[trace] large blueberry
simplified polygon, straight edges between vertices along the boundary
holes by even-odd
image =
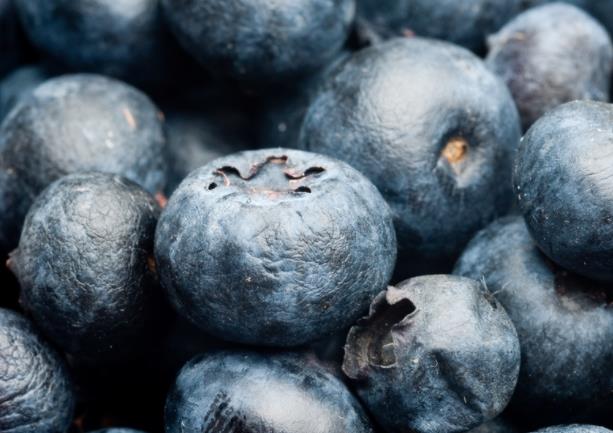
[[[271,433],[372,433],[369,421],[355,399],[340,380],[312,359],[292,354],[262,355],[245,352],[221,352],[195,358],[182,369],[167,399],[165,420],[167,433],[235,432]]]
[[[166,14],[176,35],[185,48],[208,69],[213,73],[230,75],[242,81],[253,82],[280,81],[315,70],[334,58],[341,49],[347,37],[354,17],[355,0],[283,0],[274,2],[263,0],[162,0]]]
[[[358,172],[344,163],[316,154],[279,148],[243,152],[219,159],[191,173],[170,198],[157,226],[155,250],[162,282],[176,310],[201,328],[222,339],[252,344],[289,346],[308,342],[347,326],[360,315],[373,296],[386,286],[394,266],[396,254],[396,242],[390,210],[374,186]]]
[[[60,347],[77,358],[90,360],[96,363],[127,356],[140,348],[153,321],[161,320],[158,314],[157,303],[161,295],[157,285],[153,252],[154,235],[159,209],[154,199],[137,185],[115,175],[99,173],[80,173],[67,176],[50,185],[34,202],[27,215],[17,250],[10,255],[9,266],[17,276],[21,286],[22,303],[42,330]]]
[[[63,76],[46,81],[18,103],[4,120],[0,129],[0,171],[5,171],[0,177],[0,187],[4,188],[4,178],[11,185],[19,184],[19,188],[11,187],[11,191],[1,190],[0,195],[0,206],[7,206],[19,200],[20,209],[4,208],[0,209],[2,237],[14,237],[20,230],[24,215],[21,211],[29,206],[33,197],[53,181],[64,175],[72,172],[93,170],[120,174],[138,183],[152,193],[161,192],[168,178],[167,162],[165,158],[165,138],[160,113],[147,96],[133,88],[120,82],[100,76],[83,74]],[[23,190],[29,194],[14,195]]]
[[[482,280],[505,308],[516,326],[520,342],[522,357],[519,380],[510,406],[519,421],[538,426],[584,419],[585,413],[611,408],[613,397],[610,391],[613,387],[613,310],[610,297],[604,288],[595,283],[572,274],[557,266],[542,255],[531,238],[521,217],[509,217],[493,223],[473,239],[457,264],[454,273]]]
[[[609,281],[613,281],[613,155],[611,148],[613,141],[613,105],[600,102],[578,101],[565,104],[547,114],[534,124],[523,139],[517,154],[514,170],[514,187],[520,209],[524,216],[529,229],[536,242],[546,255],[561,266],[588,277]]]
[[[166,29],[158,0],[19,0],[15,2],[25,30],[33,44],[60,63],[76,71],[88,71],[116,77],[131,82],[150,84],[169,79],[171,71],[175,80],[185,65],[179,53],[179,49]]]
[[[359,321],[348,333],[343,369],[355,387],[358,394],[378,422],[389,432],[441,433],[464,432],[494,418],[504,409],[511,397],[517,380],[520,364],[520,352],[518,338],[513,324],[504,309],[480,283],[471,279],[448,275],[417,276],[379,294],[372,303],[369,316]]]
[[[511,201],[511,157],[520,139],[519,119],[514,103],[505,85],[486,68],[482,61],[468,51],[447,43],[417,38],[399,38],[358,52],[331,77],[309,108],[301,131],[301,147],[307,150],[330,155],[345,161],[366,175],[378,188],[393,210],[400,249],[399,267],[418,269],[425,266],[436,271],[446,270],[436,262],[452,262],[475,231],[506,211]]]
[[[489,51],[486,62],[491,69],[506,82],[517,104],[524,129],[527,129],[546,112],[565,102],[581,99],[607,101],[613,65],[613,45],[605,29],[594,19],[576,7],[560,3],[554,3],[535,8],[521,14],[488,39]]]
[[[60,357],[38,334],[34,328],[27,320],[16,313],[0,308],[0,433],[65,433],[71,423],[75,398],[72,385],[64,362]]]
[[[497,30],[519,11],[522,0],[365,0],[357,0],[358,10],[358,16],[373,26],[376,31],[382,34],[399,34],[404,31],[410,31],[422,36],[446,40],[466,47],[473,50],[479,50],[484,47],[486,37]]]

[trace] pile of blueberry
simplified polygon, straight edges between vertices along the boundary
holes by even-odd
[[[612,433],[613,426],[613,103],[613,0],[91,0],[0,0],[0,433],[572,433]]]

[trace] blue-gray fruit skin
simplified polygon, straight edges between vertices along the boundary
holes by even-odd
[[[40,336],[28,320],[14,312],[0,308],[0,433],[65,433],[71,423],[75,401],[72,384],[65,363],[55,351]]]
[[[145,433],[144,431],[126,428],[110,428],[108,429],[97,430],[95,431],[89,433]]]
[[[470,430],[468,433],[518,433],[518,430],[501,417],[498,417],[494,419],[484,423],[477,427]]]
[[[606,428],[594,425],[582,424],[575,424],[571,425],[562,425],[547,427],[539,430],[534,433],[611,433],[612,431]]]
[[[283,0],[274,2],[254,0],[162,0],[166,15],[176,36],[185,49],[212,73],[229,75],[240,81],[256,83],[282,81],[314,71],[334,58],[340,51],[348,36],[355,12],[355,0]]]
[[[520,365],[520,350],[516,329],[501,304],[478,282],[472,279],[449,275],[433,275],[412,278],[379,294],[371,305],[369,316],[360,320],[348,333],[343,370],[354,386],[358,395],[380,425],[388,432],[445,433],[464,432],[492,419],[502,412],[510,399],[516,384]]]
[[[360,316],[375,295],[387,285],[394,267],[396,255],[396,241],[390,209],[374,186],[361,174],[344,163],[313,153],[278,148],[242,152],[218,159],[190,174],[172,195],[160,218],[156,232],[155,251],[161,281],[176,311],[204,330],[223,340],[268,346],[294,346],[318,339],[349,325]]]
[[[560,106],[542,117],[526,134],[518,150],[514,170],[513,183],[519,207],[525,218],[530,232],[541,249],[549,258],[559,265],[582,275],[599,280],[613,281],[613,181],[611,174],[613,163],[611,148],[613,141],[613,105],[599,102],[577,101]]]
[[[148,97],[132,87],[115,80],[96,75],[76,74],[51,79],[40,85],[14,107],[0,126],[0,171],[9,172],[0,177],[9,177],[10,182],[22,184],[19,190],[27,190],[30,194],[20,196],[26,210],[33,197],[53,181],[69,173],[94,170],[119,174],[139,184],[153,194],[163,190],[168,177],[168,171],[165,153],[166,142],[160,113]],[[14,210],[3,207],[0,211],[3,236],[19,233],[25,213],[8,218],[4,215],[14,215]],[[5,206],[12,201],[2,199],[0,206]],[[11,245],[1,253],[5,254],[17,245]],[[15,193],[2,191],[0,196]]]
[[[510,183],[512,154],[518,145],[521,133],[517,111],[506,86],[486,68],[483,62],[467,50],[442,42],[418,38],[397,38],[354,54],[328,81],[310,106],[301,131],[300,148],[329,155],[345,161],[366,175],[378,188],[393,210],[400,251],[398,267],[418,268],[424,263],[431,267],[430,272],[441,272],[447,268],[431,265],[436,262],[452,262],[474,233],[496,217],[505,213],[512,200]]]
[[[372,428],[360,405],[342,382],[313,359],[293,354],[281,354],[267,355],[245,352],[220,352],[197,357],[185,365],[167,399],[165,414],[166,433],[204,433],[227,432],[280,433],[373,433]]]
[[[22,98],[30,95],[32,91],[50,77],[49,73],[42,65],[30,65],[19,68],[5,77],[0,83],[0,122],[19,101]]]
[[[517,17],[488,39],[489,51],[486,61],[489,68],[506,82],[514,98],[519,110],[524,130],[528,129],[535,121],[548,111],[566,102],[577,100],[593,100],[608,101],[613,61],[613,46],[610,38],[606,31],[597,21],[581,10],[571,5],[554,3],[528,10]]]
[[[75,71],[84,71],[98,73],[141,84],[159,83],[169,80],[172,72],[172,79],[176,80],[182,69],[176,65],[185,66],[178,47],[165,26],[158,0],[133,0],[127,1],[89,0],[20,0],[15,2],[25,31],[33,44],[57,62]]]
[[[613,33],[613,9],[610,0],[523,0],[523,9],[525,9],[544,4],[555,2],[561,2],[571,4],[585,10],[598,19],[612,35]]]
[[[520,11],[521,0],[472,0],[468,1],[446,0],[357,0],[358,10],[358,16],[373,26],[374,30],[381,34],[394,34],[398,35],[408,30],[420,36],[446,40],[478,52],[484,48],[486,37],[497,30],[516,14]]]
[[[604,288],[595,283],[572,274],[557,266],[542,255],[532,239],[521,217],[509,217],[495,222],[478,234],[470,243],[455,267],[456,274],[482,280],[505,308],[516,326],[521,347],[522,359],[518,384],[509,408],[517,419],[537,427],[554,423],[577,421],[600,411],[610,409],[612,402],[613,376],[610,368],[613,363],[613,310]]]
[[[37,197],[27,215],[17,250],[11,254],[9,265],[18,278],[21,288],[21,302],[37,324],[52,341],[79,360],[96,363],[126,359],[142,348],[153,322],[161,320],[157,306],[163,295],[157,285],[153,255],[154,232],[160,210],[153,197],[137,185],[119,176],[101,173],[79,173],[64,177],[52,184]]]

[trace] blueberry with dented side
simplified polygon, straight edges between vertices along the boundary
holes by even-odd
[[[481,232],[472,240],[456,265],[455,274],[482,280],[505,308],[515,325],[518,333],[522,356],[519,380],[509,408],[516,421],[520,421],[532,428],[555,423],[581,421],[608,411],[613,403],[613,375],[610,368],[613,363],[613,300],[607,287],[569,272],[553,263],[542,254],[532,239],[521,217],[509,217],[495,222]]]
[[[503,79],[508,86],[518,107],[524,129],[528,129],[535,121],[548,111],[563,103],[579,99],[604,101],[608,101],[613,61],[613,45],[605,29],[593,18],[575,6],[559,3],[554,3],[535,8],[521,14],[488,39],[489,51],[486,61],[491,70]]]
[[[400,249],[398,266],[405,268],[403,275],[450,270],[454,259],[473,234],[497,216],[505,213],[513,198],[510,184],[512,155],[517,146],[521,134],[517,110],[505,85],[487,69],[482,61],[468,51],[448,43],[417,38],[398,38],[358,52],[330,77],[312,103],[302,126],[300,148],[329,155],[345,161],[366,175],[379,189],[393,210]]]
[[[561,266],[584,276],[605,281],[613,281],[613,154],[610,149],[613,144],[613,105],[599,102],[577,101],[562,105],[542,117],[528,132],[523,139],[516,156],[513,181],[519,207],[525,218],[530,232],[541,249],[550,259]]]
[[[21,286],[21,302],[37,324],[51,340],[78,360],[96,364],[126,360],[137,355],[154,336],[154,323],[164,319],[160,314],[161,291],[158,286],[153,255],[154,235],[159,209],[153,197],[137,185],[119,176],[101,173],[79,173],[64,177],[51,185],[35,200],[27,215],[17,250],[11,254],[9,265],[18,278]]]
[[[473,0],[467,1],[445,0],[357,0],[358,10],[358,16],[366,21],[377,33],[399,35],[403,32],[410,31],[420,36],[446,40],[473,50],[479,51],[484,48],[486,37],[497,30],[516,14],[520,9],[521,0]]]
[[[168,395],[165,412],[166,433],[196,433],[217,431],[265,433],[373,433],[368,419],[356,399],[339,379],[313,359],[289,353],[268,355],[245,352],[219,352],[194,358],[182,369],[172,390]]]
[[[155,106],[147,96],[134,88],[118,81],[97,75],[77,74],[50,79],[34,89],[30,95],[24,98],[13,108],[0,127],[0,170],[5,172],[0,178],[7,178],[10,184],[20,184],[19,188],[8,192],[3,189],[0,195],[14,196],[16,192],[24,190],[16,199],[20,199],[20,212],[8,207],[0,209],[2,217],[0,230],[4,237],[12,237],[19,232],[25,215],[21,210],[26,209],[37,194],[53,181],[68,173],[93,170],[119,174],[141,185],[150,192],[155,194],[162,191],[168,178],[168,170],[166,158],[166,143],[161,115]],[[0,206],[7,206],[15,200],[2,199]],[[9,249],[1,252],[6,253],[17,245],[8,245]]]
[[[396,254],[396,240],[390,210],[377,190],[364,176],[344,163],[313,153],[278,148],[238,153],[217,160],[191,173],[172,195],[160,218],[156,233],[155,250],[161,280],[176,311],[204,330],[224,340],[269,346],[293,346],[315,340],[351,324],[368,305],[372,297],[387,285],[393,270]]]
[[[42,339],[28,320],[14,312],[0,308],[0,433],[65,433],[71,423],[75,401],[73,386],[64,361],[48,343]]]
[[[162,0],[166,15],[177,37],[187,51],[212,73],[228,75],[242,81],[255,83],[281,81],[313,72],[334,58],[340,51],[348,36],[354,16],[355,0],[285,0],[273,2],[260,0]]]
[[[382,427],[389,432],[443,433],[464,432],[496,417],[506,406],[514,390],[520,368],[520,353],[518,337],[510,318],[491,293],[475,280],[449,275],[432,275],[409,279],[379,294],[371,305],[369,316],[360,320],[349,332],[346,343],[343,370],[354,386],[358,395]]]

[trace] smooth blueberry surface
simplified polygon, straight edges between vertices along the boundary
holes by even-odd
[[[161,280],[176,311],[204,330],[223,340],[271,346],[292,346],[315,340],[351,324],[367,307],[373,296],[385,287],[390,278],[396,258],[396,240],[390,210],[374,186],[361,174],[344,163],[314,153],[279,148],[242,152],[218,159],[191,173],[172,195],[160,218],[156,233],[155,250]]]
[[[309,107],[301,132],[300,147],[310,151],[329,155],[345,161],[366,175],[378,188],[393,210],[400,251],[398,266],[406,268],[404,274],[417,274],[422,267],[431,272],[440,272],[447,269],[473,234],[497,216],[505,213],[512,199],[510,183],[512,154],[516,148],[521,134],[517,111],[506,86],[486,68],[483,62],[468,51],[448,43],[418,38],[398,38],[357,52],[331,77]]]
[[[348,36],[355,12],[355,0],[283,0],[274,2],[258,0],[162,0],[166,15],[177,37],[187,51],[212,73],[229,75],[241,81],[252,82],[281,81],[316,70],[334,58],[341,49]]]
[[[14,312],[0,308],[0,433],[65,433],[71,423],[75,398],[70,378],[63,360],[40,336],[28,320]]]
[[[529,230],[541,250],[557,264],[582,275],[600,280],[613,281],[613,155],[610,150],[613,140],[613,105],[599,102],[575,101],[558,107],[537,121],[524,137],[517,153],[513,181],[519,207],[525,218]]]
[[[563,103],[575,100],[589,100],[608,101],[613,65],[613,46],[610,38],[606,31],[597,21],[581,10],[571,5],[559,3],[553,3],[531,9],[521,14],[488,39],[489,51],[486,61],[489,68],[506,82],[517,104],[524,129],[528,128],[545,113]]]
[[[535,6],[555,2],[561,2],[571,4],[585,10],[598,19],[608,30],[609,34],[613,34],[613,9],[610,0],[523,0],[523,9],[527,9]]]
[[[0,82],[0,122],[18,102],[22,98],[30,95],[32,91],[50,77],[49,73],[42,65],[28,65],[20,68],[8,75]]]
[[[182,369],[173,388],[168,396],[165,413],[166,433],[237,432],[270,433],[373,433],[370,423],[357,401],[339,379],[312,359],[292,354],[263,355],[245,352],[222,352],[196,357]]]
[[[510,406],[515,420],[534,426],[550,425],[554,423],[578,421],[611,407],[613,400],[610,391],[613,386],[613,375],[610,367],[613,363],[613,311],[610,293],[598,283],[579,277],[555,265],[541,253],[532,239],[521,217],[510,217],[495,222],[478,234],[470,243],[455,267],[456,274],[482,280],[505,308],[516,326],[520,342],[522,359],[518,384]]]
[[[153,194],[162,191],[168,177],[167,162],[165,158],[166,144],[160,112],[147,96],[135,89],[118,81],[96,75],[78,74],[51,79],[39,86],[13,108],[0,127],[0,171],[6,171],[0,177],[22,185],[18,188],[0,192],[0,196],[11,197],[20,201],[20,210],[27,209],[33,197],[53,181],[69,173],[94,170],[119,174],[141,185]],[[3,237],[12,237],[20,231],[25,213],[16,214],[17,209],[3,208],[0,211]],[[11,200],[2,198],[0,206],[11,204]],[[29,191],[28,195],[20,193],[25,189]],[[11,245],[5,254],[17,245]]]
[[[389,432],[439,433],[464,432],[494,418],[504,409],[511,397],[518,377],[520,362],[519,341],[513,324],[504,309],[487,289],[475,280],[449,275],[433,275],[413,278],[391,287],[377,296],[371,305],[369,316],[360,320],[348,333],[343,370],[354,386],[360,398],[382,427]]]
[[[472,0],[468,1],[446,0],[357,0],[358,9],[358,16],[371,24],[378,33],[385,34],[400,34],[407,31],[412,32],[420,36],[446,40],[473,50],[482,50],[485,44],[486,37],[497,30],[516,14],[520,9],[521,0]]]
[[[21,288],[21,302],[41,329],[61,348],[76,358],[98,363],[111,359],[126,358],[141,348],[153,321],[161,320],[157,306],[162,293],[158,288],[153,255],[153,243],[159,208],[153,197],[137,185],[116,175],[97,173],[79,173],[64,177],[49,186],[34,202],[27,215],[17,250],[10,255],[9,266],[18,278]]]
[[[157,83],[169,79],[172,71],[174,80],[181,75],[183,63],[179,48],[165,27],[159,0],[20,0],[15,2],[26,33],[34,45],[58,62],[73,70],[93,72],[120,78],[127,81],[145,84]]]

